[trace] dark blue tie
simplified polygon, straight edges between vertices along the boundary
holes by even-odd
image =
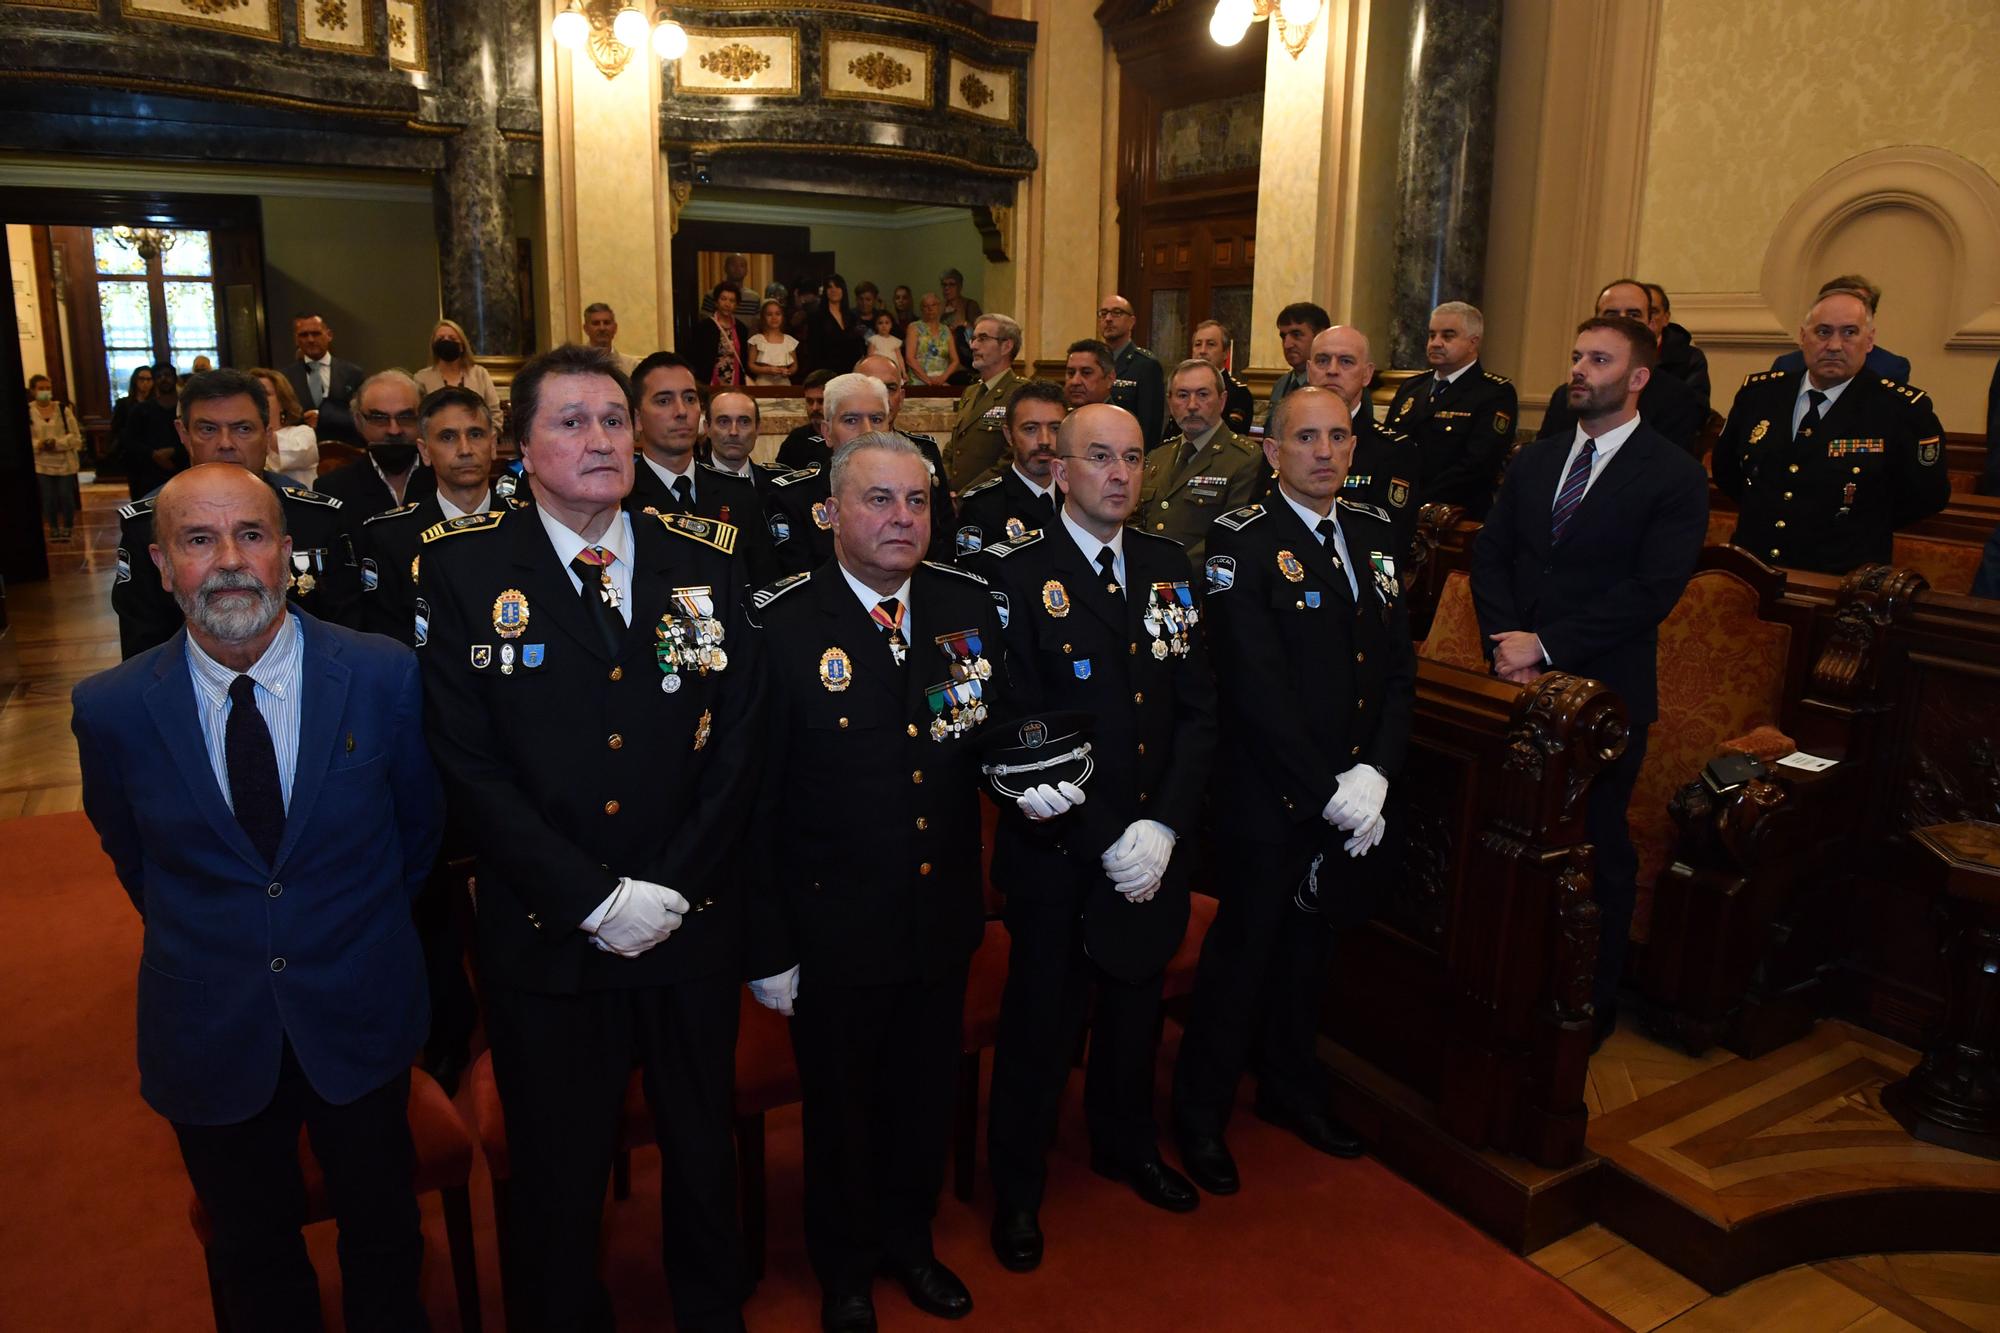
[[[228,691],[232,706],[225,725],[225,760],[232,805],[238,822],[267,863],[275,863],[286,819],[281,782],[273,742],[267,725],[255,703],[255,680],[245,673],[235,676]]]
[[[1560,541],[1568,524],[1583,500],[1590,479],[1595,452],[1594,440],[1586,439],[1583,447],[1568,472],[1557,495],[1551,518],[1551,542]]]

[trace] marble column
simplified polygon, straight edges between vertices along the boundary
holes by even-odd
[[[514,356],[529,351],[522,322],[516,249],[506,169],[506,148],[497,124],[506,17],[501,0],[458,0],[438,6],[440,76],[456,118],[463,119],[464,128],[445,143],[445,166],[437,175],[436,186],[443,314],[463,325],[479,355]]]
[[[1481,301],[1493,169],[1495,112],[1500,54],[1501,0],[1414,0],[1411,12],[1411,42],[1397,159],[1397,221],[1391,314],[1391,365],[1421,368],[1429,313],[1436,305],[1450,300]]]

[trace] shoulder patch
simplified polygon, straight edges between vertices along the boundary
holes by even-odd
[[[1267,511],[1261,503],[1253,503],[1221,515],[1214,520],[1215,525],[1238,531],[1264,516]]]
[[[420,541],[426,544],[443,537],[473,531],[491,530],[497,527],[505,516],[506,510],[473,515],[466,515],[434,525],[421,534]]]
[[[1340,508],[1372,517],[1384,523],[1392,522],[1389,514],[1383,509],[1374,505],[1348,499],[1345,495],[1336,496],[1336,503]]]
[[[660,520],[668,530],[728,554],[733,554],[739,530],[732,524],[718,520],[706,519],[683,513],[659,514]]]
[[[1001,542],[988,544],[983,547],[982,553],[1003,558],[1038,543],[1043,539],[1044,533],[1043,529],[1033,529],[1016,538]]]
[[[413,513],[418,507],[416,501],[373,516],[363,521],[365,526],[386,519],[401,517]]]
[[[322,506],[338,510],[344,506],[340,499],[313,490],[299,489],[280,492],[286,497],[296,499],[303,502]]]
[[[1744,381],[1745,385],[1784,378],[1789,372],[1775,370],[1768,370],[1747,375]]]
[[[155,504],[154,497],[148,496],[121,506],[117,512],[121,521],[128,521],[135,518],[151,515]]]
[[[752,603],[755,609],[761,610],[810,580],[812,574],[803,572],[791,575],[753,594]]]
[[[786,473],[773,479],[772,484],[779,487],[792,485],[818,476],[821,470],[821,465],[816,463]]]
[[[968,580],[984,587],[989,581],[977,574],[950,564],[925,559],[921,562],[923,566],[940,573]]]
[[[989,490],[1001,484],[1003,479],[998,475],[968,487],[958,493],[961,501],[975,495]]]
[[[1491,382],[1504,385],[1511,383],[1511,380],[1507,377],[1491,371],[1482,369],[1483,374],[1485,379]]]

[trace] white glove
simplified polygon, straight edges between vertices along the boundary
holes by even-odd
[[[1322,813],[1327,822],[1350,832],[1357,832],[1372,818],[1381,814],[1388,787],[1387,778],[1371,765],[1358,764],[1338,776],[1336,792]]]
[[[690,905],[680,893],[663,885],[637,879],[621,878],[616,889],[600,906],[583,924],[598,949],[625,957],[637,957],[666,939],[681,923]]]
[[[1143,901],[1156,891],[1168,865],[1176,839],[1175,832],[1157,821],[1142,819],[1133,822],[1119,839],[1101,855],[1101,863],[1118,891],[1134,901]]]
[[[799,988],[799,967],[795,964],[784,972],[748,983],[753,998],[761,1005],[788,1017],[792,1016]]]
[[[1084,803],[1086,797],[1082,789],[1066,780],[1055,785],[1041,784],[1026,791],[1017,800],[1017,805],[1030,820],[1039,822],[1059,816]]]
[[[1359,858],[1382,841],[1385,830],[1385,820],[1378,814],[1346,840],[1344,846],[1350,857]]]

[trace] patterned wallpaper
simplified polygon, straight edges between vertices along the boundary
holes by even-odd
[[[1638,267],[1673,291],[1755,291],[1768,239],[1788,208],[1818,176],[1855,154],[1889,145],[1922,144],[1950,149],[2000,178],[2000,115],[1994,97],[2000,86],[2000,5],[1991,0],[1845,0],[1839,6],[1751,3],[1740,0],[1663,0]]]

